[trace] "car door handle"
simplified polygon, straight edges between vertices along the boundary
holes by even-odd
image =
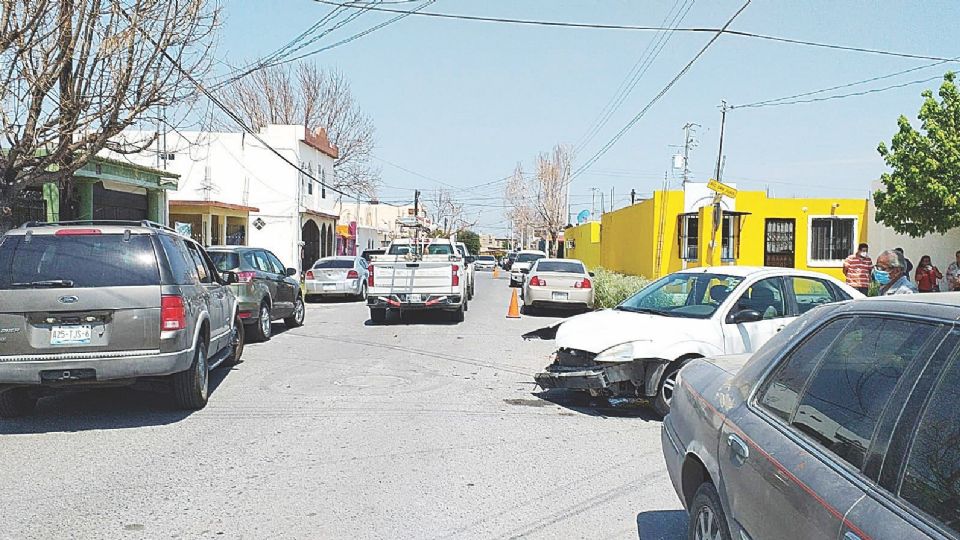
[[[727,443],[733,454],[741,464],[749,458],[749,448],[742,438],[735,434],[730,434],[727,439]]]

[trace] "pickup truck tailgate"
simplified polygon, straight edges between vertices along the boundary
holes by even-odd
[[[374,283],[370,290],[370,294],[425,293],[455,293],[452,279],[454,271],[452,263],[427,262],[401,262],[382,264],[374,263]]]

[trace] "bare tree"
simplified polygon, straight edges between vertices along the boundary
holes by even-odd
[[[566,198],[572,170],[572,160],[570,148],[561,145],[555,145],[552,154],[542,153],[537,157],[536,172],[534,181],[535,195],[533,207],[535,210],[538,223],[550,240],[549,251],[551,256],[556,255],[559,236],[567,222],[567,205]]]
[[[522,165],[518,162],[512,175],[506,183],[504,191],[504,200],[508,208],[506,214],[513,227],[514,234],[518,237],[523,244],[527,234],[535,224],[535,211],[533,207],[530,185],[523,170]]]
[[[469,221],[464,210],[464,205],[456,200],[451,194],[449,190],[443,189],[436,189],[433,194],[425,199],[425,204],[429,218],[437,227],[437,232],[445,237],[453,233],[476,225],[476,221]]]
[[[355,103],[349,84],[343,73],[337,70],[325,70],[313,63],[279,65],[254,71],[247,76],[231,82],[224,91],[224,101],[243,118],[250,128],[259,129],[269,124],[304,124],[308,129],[325,128],[332,144],[338,148],[339,156],[335,164],[337,174],[332,183],[337,189],[349,189],[374,197],[380,171],[372,162],[372,153],[375,143],[375,129],[372,121]]]
[[[123,153],[135,153],[152,145],[154,136],[132,141],[117,137],[126,128],[155,119],[160,108],[173,107],[172,115],[182,117],[198,95],[186,73],[198,79],[209,70],[214,33],[219,24],[219,7],[210,0],[0,0],[0,129],[3,133],[0,143],[0,231],[13,226],[12,207],[24,190],[54,181],[70,197],[72,175],[104,148]]]

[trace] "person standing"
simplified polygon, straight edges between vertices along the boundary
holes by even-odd
[[[956,260],[949,265],[946,272],[946,283],[949,291],[960,291],[960,251],[956,251],[955,256]]]
[[[866,296],[869,288],[871,272],[873,265],[873,261],[868,255],[868,244],[864,243],[860,243],[856,252],[846,258],[843,263],[843,272],[846,278],[846,283]],[[957,260],[960,261],[960,255]]]
[[[914,294],[918,292],[916,287],[909,279],[906,272],[906,260],[902,253],[895,250],[887,250],[880,254],[871,274],[880,286],[880,295]]]
[[[923,255],[921,258],[915,274],[915,280],[917,285],[918,291],[922,293],[935,292],[939,292],[939,280],[944,277],[937,267],[933,266],[929,255]]]
[[[906,274],[908,281],[911,272],[913,271],[914,266],[912,263],[905,255],[904,249],[902,247],[898,247],[893,250],[899,252],[905,262],[906,266]]]

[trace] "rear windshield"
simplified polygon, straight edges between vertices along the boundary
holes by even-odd
[[[526,253],[522,253],[516,256],[515,262],[523,263],[528,262],[532,262],[544,258],[544,255],[538,254]]]
[[[480,255],[479,260],[486,261],[495,261],[495,258],[492,256],[481,256]]]
[[[328,268],[339,269],[354,268],[354,260],[334,259],[327,259],[325,260],[320,260],[315,263],[313,268],[321,269]]]
[[[226,252],[208,251],[209,255],[215,264],[218,270],[222,272],[232,270],[238,268],[240,265],[240,261],[239,254],[235,252]]]
[[[562,261],[541,261],[537,263],[537,271],[544,272],[575,273],[580,274],[584,273],[584,269],[581,263]]]
[[[98,287],[160,285],[160,279],[157,258],[151,238],[146,235],[131,235],[127,241],[122,234],[95,234],[91,235],[33,235],[28,239],[23,235],[7,236],[0,240],[0,289],[63,287]]]
[[[422,250],[425,247],[425,254],[432,255],[449,255],[454,254],[451,244],[430,244],[426,246],[420,246]],[[410,254],[412,249],[416,247],[416,246],[408,244],[395,244],[390,246],[389,250],[386,254],[391,255],[405,255]]]

